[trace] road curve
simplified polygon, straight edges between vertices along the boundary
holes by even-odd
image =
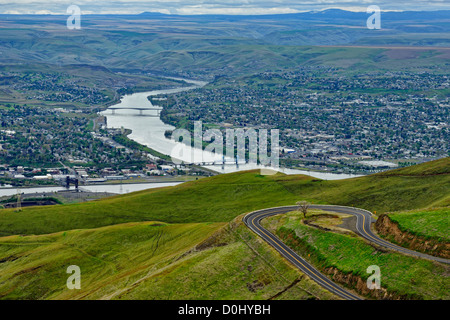
[[[243,223],[272,246],[288,260],[320,285],[330,291],[342,298],[348,300],[361,300],[361,298],[337,285],[315,268],[286,245],[273,234],[261,226],[261,220],[271,216],[286,213],[291,211],[298,210],[299,206],[285,206],[259,210],[249,213],[243,219]],[[319,209],[352,215],[357,217],[356,228],[360,236],[367,240],[380,246],[406,254],[447,264],[450,264],[450,260],[436,257],[414,251],[395,245],[376,236],[371,230],[370,226],[373,221],[372,217],[372,213],[366,210],[357,208],[333,205],[310,205],[310,209]]]

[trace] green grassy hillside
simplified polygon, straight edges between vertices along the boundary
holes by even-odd
[[[121,223],[158,220],[170,223],[218,222],[229,222],[238,215],[252,210],[274,206],[293,204],[301,198],[316,203],[348,205],[364,208],[379,213],[435,206],[445,206],[449,205],[450,183],[450,174],[441,171],[448,167],[449,157],[417,166],[414,168],[402,169],[395,174],[388,173],[344,180],[325,181],[305,176],[279,174],[272,176],[261,176],[258,171],[253,171],[221,175],[179,185],[175,187],[148,190],[86,203],[45,207],[27,208],[18,213],[13,209],[0,211],[0,235],[27,234],[42,234],[73,229],[94,228]],[[410,174],[418,171],[422,170],[425,174]]]
[[[242,214],[258,208],[292,204],[301,199],[314,202],[357,206],[381,213],[389,211],[410,210],[446,203],[450,190],[450,174],[442,171],[448,164],[447,158],[400,170],[401,174],[388,173],[338,181],[324,181],[304,176],[290,176],[279,174],[272,176],[260,176],[259,170],[211,177],[173,187],[148,190],[86,203],[43,207],[25,208],[20,213],[13,210],[0,210],[0,298],[7,299],[265,299],[332,299],[336,297],[326,292],[294,268],[269,246],[245,227],[240,220]],[[68,290],[65,286],[67,277],[66,268],[72,264],[80,266],[82,273],[82,290]],[[433,289],[440,279],[422,283],[425,289],[428,284],[433,295],[442,296],[439,289]],[[402,259],[402,268],[408,268],[412,259]],[[355,255],[364,254],[363,244],[352,247],[359,248]],[[412,293],[402,283],[402,292]]]
[[[221,226],[221,224],[197,224],[169,225],[152,222],[146,222],[112,226],[90,230],[75,230],[46,235],[21,237],[15,236],[0,238],[0,271],[2,278],[0,285],[0,297],[5,297],[9,299],[40,299],[99,298],[111,292],[144,276],[153,269],[162,269],[209,236]],[[69,265],[76,265],[80,267],[82,276],[82,290],[67,290],[66,281],[69,276],[65,271]]]
[[[429,209],[423,209],[408,211],[390,213],[388,218],[398,223],[401,230],[414,234],[421,237],[427,237],[437,239],[443,241],[450,242],[450,236],[449,232],[450,228],[450,208],[431,208]]]
[[[350,274],[361,277],[365,282],[370,275],[366,272],[367,266],[377,265],[382,273],[381,282],[382,287],[402,298],[427,299],[450,299],[448,288],[450,283],[447,277],[448,267],[428,261],[407,256],[394,252],[379,250],[353,234],[340,234],[321,230],[302,224],[302,214],[296,211],[284,215],[272,217],[265,220],[263,224],[268,227],[286,243],[300,254],[310,260],[323,271],[329,268],[335,268],[346,274]],[[347,286],[347,281],[338,281]]]
[[[413,250],[448,259],[450,259],[450,239],[449,235],[450,225],[450,207],[445,207],[437,208],[425,208],[414,210],[394,212],[382,215],[378,218],[374,227],[378,234],[391,242]]]
[[[310,280],[302,276],[273,250],[265,245],[241,223],[226,225],[222,223],[180,224],[168,224],[156,222],[123,224],[87,230],[75,230],[40,236],[13,236],[0,238],[0,298],[9,299],[267,299],[280,297],[294,299],[335,299],[335,297]],[[81,273],[81,290],[68,290],[65,283],[70,275],[65,271],[69,265],[79,265]],[[289,292],[283,292],[289,287]]]
[[[378,176],[392,176],[396,175],[411,176],[420,176],[433,175],[446,174],[450,174],[450,158],[448,157],[435,161],[427,162],[423,164],[410,166],[408,167],[392,170],[376,174]]]

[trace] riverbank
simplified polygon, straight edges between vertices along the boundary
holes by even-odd
[[[120,184],[121,183],[111,184],[106,184],[84,185],[78,187],[81,192],[76,192],[77,193],[106,193],[110,195],[117,194],[123,194],[148,189],[172,186],[174,186],[182,183],[186,181],[174,181],[170,182],[151,182]],[[51,196],[63,192],[75,192],[75,186],[72,186],[68,189],[61,186],[49,186],[47,187],[19,188],[4,188],[0,189],[0,197],[8,197],[16,195],[19,193],[26,195],[36,195]]]

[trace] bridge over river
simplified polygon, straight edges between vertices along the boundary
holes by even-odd
[[[153,117],[159,117],[161,112],[162,108],[150,107],[132,107],[116,105],[117,106],[112,106],[107,109],[107,110],[111,110],[113,115],[114,115],[116,110],[139,110],[139,115],[140,115],[144,116],[143,110],[144,111],[156,111],[156,114],[145,114],[145,116]]]

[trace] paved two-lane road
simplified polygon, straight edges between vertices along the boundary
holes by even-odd
[[[248,227],[276,249],[282,255],[320,285],[330,291],[342,298],[348,300],[361,300],[361,298],[334,283],[291,249],[287,246],[273,234],[261,226],[261,220],[270,216],[286,213],[291,211],[298,210],[299,206],[285,206],[259,210],[248,214],[242,219]],[[407,254],[440,262],[450,264],[450,260],[436,257],[414,251],[395,245],[380,238],[372,232],[370,226],[373,221],[371,212],[357,208],[332,205],[311,205],[309,209],[319,209],[353,215],[357,217],[356,228],[361,237],[380,246]]]

